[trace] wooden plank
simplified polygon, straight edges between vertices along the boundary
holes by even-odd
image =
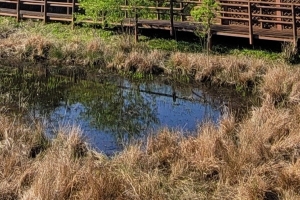
[[[22,18],[35,19],[42,19],[45,17],[41,16],[31,15],[25,15],[27,14],[24,15],[23,13]]]
[[[43,17],[43,13],[35,11],[20,10],[20,14],[22,15],[26,15],[37,16]]]
[[[60,21],[65,21],[72,22],[72,19],[68,18],[52,17],[49,17],[49,20]]]
[[[258,22],[264,22],[277,24],[281,24],[292,25],[293,23],[294,22],[285,21],[281,21],[269,20],[257,19]]]
[[[0,7],[0,12],[10,14],[16,14],[17,13],[15,9],[1,8]]]
[[[10,13],[0,12],[0,16],[4,16],[15,17],[18,15],[16,14]]]
[[[271,15],[257,14],[252,14],[252,16],[259,17],[263,17],[274,18],[278,18],[278,16],[276,15]],[[280,16],[280,19],[291,19],[291,16]]]
[[[73,19],[72,18],[72,15],[71,14],[67,14],[53,13],[49,13],[48,11],[47,15],[50,19],[50,17],[63,18],[69,20]]]
[[[0,0],[0,2],[7,3],[17,4],[17,1],[5,0]]]

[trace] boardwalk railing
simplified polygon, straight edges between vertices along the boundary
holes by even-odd
[[[220,35],[249,38],[249,43],[252,44],[254,38],[278,41],[287,41],[297,43],[298,39],[298,32],[300,29],[300,0],[296,0],[296,3],[291,3],[283,2],[289,0],[270,0],[269,2],[263,1],[235,0],[219,0],[220,10],[214,26],[212,27],[213,34]],[[39,19],[45,22],[51,21],[66,21],[75,23],[74,13],[80,5],[74,0],[65,0],[64,2],[43,0],[0,0],[0,16],[7,16],[16,17],[17,20],[28,18],[29,19]],[[155,15],[151,19],[139,18],[139,28],[148,28],[173,29],[179,31],[191,31],[195,30],[196,23],[191,20],[190,12],[192,7],[200,5],[202,1],[194,0],[169,0],[162,3],[162,1],[156,1],[153,6],[148,7],[149,11]],[[125,0],[122,8],[124,11],[124,18],[132,17],[125,11],[129,8],[126,4],[129,0]],[[92,22],[92,20],[86,20],[86,22]],[[144,7],[136,7],[139,9]]]

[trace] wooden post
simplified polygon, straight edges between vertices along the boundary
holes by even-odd
[[[297,39],[298,41],[297,34],[297,25],[296,18],[295,5],[293,5],[291,6],[292,14],[292,20],[293,26],[292,24],[293,28],[292,26],[293,30],[293,41],[296,48],[297,45],[297,41],[298,43]]]
[[[174,20],[173,13],[174,15],[173,10],[173,0],[170,0],[170,36],[173,37],[174,35]]]
[[[252,45],[253,43],[253,32],[252,17],[252,13],[251,4],[249,0],[248,3],[248,14],[249,20],[248,18],[249,33],[249,44]]]
[[[17,17],[16,15],[17,19],[17,23],[18,22],[20,21],[20,0],[17,0],[16,10],[17,12]]]
[[[279,9],[277,10],[276,11],[276,16],[279,17],[275,20],[280,21],[282,20],[281,17],[282,14],[280,9]],[[282,30],[282,24],[277,24],[276,26],[278,30]],[[281,3],[281,0],[276,0],[276,3]],[[280,5],[276,5],[276,7],[280,7]]]
[[[139,42],[138,41],[138,15],[136,7],[135,9],[135,43]]]
[[[47,23],[47,0],[44,0],[44,23]]]
[[[105,13],[106,12],[102,11],[102,25],[104,29],[105,23],[104,24],[105,21]]]
[[[128,8],[126,6],[125,11],[125,18],[128,18],[128,11],[127,10]],[[125,0],[125,6],[129,5],[128,4],[128,0]]]
[[[180,9],[181,18],[181,22],[185,20],[184,19],[183,13],[184,15],[183,10],[183,4],[184,3],[180,2],[180,7],[181,11]]]
[[[72,16],[72,29],[74,29],[75,23],[75,15],[74,17],[75,13],[75,0],[72,0],[72,14],[71,12]]]
[[[67,15],[71,14],[70,13],[70,7],[67,7]],[[70,0],[67,0],[67,3],[70,3]]]
[[[160,13],[158,12],[160,12],[157,8],[157,20],[160,20]],[[158,0],[156,2],[156,7],[160,7],[159,6]]]

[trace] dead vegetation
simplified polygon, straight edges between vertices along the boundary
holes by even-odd
[[[86,35],[79,31],[74,30],[69,37],[62,37],[60,32],[49,33],[43,30],[43,25],[26,22],[7,37],[1,39],[0,48],[0,60],[7,65],[16,66],[16,60],[39,63],[46,65],[76,65],[90,67],[106,68],[119,71],[159,74],[161,73],[178,76],[183,76],[198,81],[210,82],[217,85],[236,86],[243,89],[251,89],[255,88],[267,71],[274,67],[272,62],[248,56],[220,55],[209,55],[209,59],[205,53],[195,53],[167,52],[155,49],[150,49],[146,43],[134,43],[132,38],[128,35],[112,36],[108,39],[92,36],[87,37]],[[9,23],[1,22],[6,30],[13,25]],[[281,69],[284,63],[277,63]],[[54,27],[54,29],[59,29],[59,27]],[[296,85],[293,90],[297,90]]]
[[[221,119],[218,124],[207,122],[200,125],[196,135],[187,137],[180,132],[164,129],[149,137],[146,143],[138,143],[127,147],[121,152],[110,158],[91,150],[84,141],[78,128],[71,127],[58,131],[56,138],[50,141],[43,136],[39,125],[28,127],[2,116],[0,118],[1,129],[0,154],[1,159],[0,172],[0,196],[3,200],[16,198],[23,199],[250,199],[300,199],[300,141],[299,132],[300,128],[299,117],[300,105],[291,100],[279,108],[276,104],[277,96],[267,95],[260,107],[252,108],[248,117],[237,123],[232,115]],[[293,92],[286,94],[288,100],[293,96]]]

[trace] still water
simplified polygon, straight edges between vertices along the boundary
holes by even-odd
[[[8,74],[2,73],[0,82],[1,96],[1,104],[12,107],[11,112],[20,113],[20,111],[30,119],[38,120],[42,120],[49,136],[53,135],[61,127],[76,125],[80,127],[84,136],[93,147],[109,155],[122,149],[122,144],[129,142],[133,138],[141,138],[145,137],[150,133],[155,133],[159,129],[166,127],[172,129],[180,130],[184,132],[193,132],[197,130],[197,125],[205,120],[211,120],[217,122],[220,116],[220,111],[225,100],[216,94],[203,89],[200,85],[183,84],[173,83],[165,79],[159,79],[150,81],[138,82],[130,80],[113,75],[98,75],[90,79],[78,80],[74,82],[73,78],[61,76],[55,76],[46,78],[32,75],[31,74],[19,75]]]

